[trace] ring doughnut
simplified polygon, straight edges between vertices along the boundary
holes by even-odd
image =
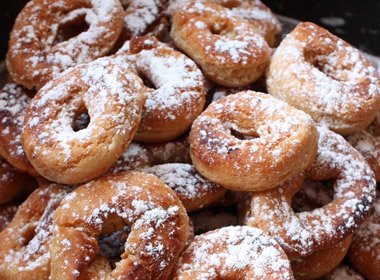
[[[52,258],[51,275],[52,279],[78,279],[83,269],[89,266],[95,257],[99,257],[98,253],[99,249],[97,239],[102,233],[110,233],[121,229],[126,225],[131,229],[120,261],[116,263],[116,268],[105,278],[110,279],[168,279],[180,253],[183,249],[187,240],[189,232],[189,223],[186,211],[171,189],[166,186],[156,176],[135,172],[129,172],[116,175],[104,176],[79,187],[62,202],[55,215],[56,228],[54,232],[51,253]],[[83,246],[75,246],[79,240]]]
[[[220,186],[214,183],[208,181],[199,174],[191,164],[171,163],[166,164],[156,165],[151,167],[147,167],[143,169],[144,172],[155,175],[174,191],[188,212],[194,211],[205,207],[220,199],[225,194],[226,190]]]
[[[318,279],[322,276],[325,275],[337,266],[339,265],[346,255],[352,241],[352,235],[349,235],[348,237],[334,245],[333,245],[328,248],[313,252],[312,254],[306,257],[293,259],[291,261],[291,265],[294,275],[297,280],[309,280]]]
[[[269,237],[262,231],[252,227],[227,227],[196,236],[192,241],[187,249],[182,253],[174,273],[173,280],[228,279],[294,279],[287,256],[274,239]]]
[[[111,58],[103,58],[95,61],[72,68],[66,71],[56,79],[50,82],[39,91],[30,104],[25,119],[25,125],[22,132],[22,143],[27,157],[40,174],[51,181],[67,184],[74,184],[90,180],[105,172],[122,154],[132,139],[139,123],[145,99],[143,93],[142,81],[132,72],[120,66]],[[90,117],[90,122],[87,128],[75,132],[72,126],[74,118],[87,110]]]
[[[355,232],[352,245],[348,254],[348,258],[350,262],[354,269],[358,271],[363,276],[370,280],[379,280],[380,274],[380,237],[380,196],[378,196],[375,205],[374,212],[366,222]]]
[[[0,246],[0,279],[49,279],[50,271],[50,251],[51,239],[53,228],[53,215],[57,206],[62,199],[72,188],[45,182],[40,184],[40,187],[31,194],[24,203],[20,205],[12,221],[4,230],[0,232],[0,238],[2,241],[2,246]]]
[[[26,5],[17,18],[10,36],[9,49],[7,56],[7,67],[13,80],[29,89],[39,88],[65,70],[80,63],[88,62],[104,55],[110,51],[118,38],[123,27],[123,9],[118,0],[85,0],[81,1],[65,0],[32,0]],[[60,25],[78,18],[83,18],[88,25],[88,30],[66,41],[55,44]]]
[[[291,177],[298,174],[311,165],[315,158],[317,150],[317,142],[318,134],[313,122],[306,114],[266,94],[250,91],[245,91],[224,98],[213,103],[195,120],[190,133],[190,152],[193,163],[198,172],[211,181],[219,184],[226,188],[239,191],[259,191],[273,188],[284,182]]]
[[[364,156],[368,163],[374,171],[377,181],[380,181],[380,133],[379,129],[380,125],[380,113],[378,112],[374,121],[370,125],[370,126],[365,129],[351,135],[347,136],[347,141]]]
[[[327,126],[332,130],[343,135],[351,134],[361,130],[371,123],[380,107],[380,84],[378,72],[365,57],[356,49],[341,39],[333,35],[326,30],[312,23],[305,22],[298,25],[281,43],[272,57],[267,76],[267,84],[268,92],[276,97],[285,101],[291,105],[306,112],[316,121]]]
[[[234,87],[245,86],[257,80],[263,73],[269,62],[270,48],[264,39],[258,32],[254,25],[245,20],[235,16],[230,16],[228,9],[215,3],[204,1],[194,1],[188,3],[175,12],[171,31],[171,37],[176,45],[196,62],[200,66],[207,77],[211,80],[221,85]]]
[[[122,49],[119,51],[118,55],[126,59],[132,66],[140,77],[147,79],[153,84],[152,88],[145,86],[147,93],[147,98],[143,112],[141,123],[134,139],[135,141],[152,143],[159,142],[166,142],[177,138],[188,130],[196,117],[202,112],[205,102],[206,91],[205,90],[205,80],[203,74],[194,62],[183,54],[166,45],[161,43],[155,38],[151,36],[144,36],[139,38],[135,37],[130,41],[126,42]]]
[[[349,267],[345,265],[341,265],[339,266],[327,275],[320,279],[322,280],[365,280],[364,278],[352,269]]]
[[[362,156],[340,136],[325,128],[318,127],[319,140],[317,161],[308,169],[306,177],[312,180],[335,180],[333,185],[334,191],[334,199],[328,204],[320,208],[311,211],[295,213],[291,206],[293,197],[300,187],[303,181],[303,175],[294,177],[282,186],[275,189],[259,193],[252,193],[246,206],[245,219],[246,225],[257,226],[276,238],[290,258],[309,256],[314,252],[328,248],[352,234],[369,215],[374,201],[376,184],[373,172]]]
[[[0,205],[9,202],[14,199],[21,195],[31,193],[35,187],[36,183],[34,178],[24,173],[22,173],[17,170],[0,157]]]
[[[0,93],[0,155],[16,168],[33,176],[39,175],[26,157],[24,150],[21,144],[21,132],[24,122],[25,115],[33,93],[25,88],[14,83],[7,83]]]
[[[276,43],[278,38],[277,38],[281,31],[281,24],[277,18],[268,7],[263,4],[260,0],[212,0],[212,2],[216,3],[224,7],[229,9],[229,14],[233,16],[242,18],[248,20],[253,25],[257,28],[258,32],[262,35],[271,47],[274,47]],[[170,1],[167,9],[167,13],[171,16],[179,9],[192,0],[174,0]]]
[[[167,0],[143,0],[145,1],[137,0],[121,0],[122,5],[125,9],[124,24],[124,29],[125,37],[129,39],[133,36],[139,36],[144,35],[150,31],[155,31],[160,23],[162,23],[161,19],[162,19],[165,9]]]

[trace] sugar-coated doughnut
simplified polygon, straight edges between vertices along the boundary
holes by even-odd
[[[57,207],[64,196],[73,188],[46,182],[40,182],[40,187],[31,194],[24,203],[20,205],[12,221],[4,230],[0,232],[0,240],[2,240],[2,246],[0,246],[0,278],[6,280],[22,279],[44,280],[50,279],[50,251],[51,239],[54,226],[53,221],[53,216]]]
[[[189,130],[191,125],[194,120],[202,111],[205,103],[206,89],[206,81],[201,71],[193,61],[183,54],[165,44],[161,43],[153,36],[144,36],[142,37],[134,38],[130,41],[126,42],[122,49],[118,51],[117,58],[124,59],[139,76],[153,84],[151,87],[145,86],[147,93],[147,97],[140,125],[134,140],[141,142],[153,143],[170,141],[175,139]]]
[[[13,80],[30,89],[34,87],[38,89],[64,70],[75,65],[93,60],[106,54],[110,51],[118,38],[123,27],[123,10],[119,0],[83,0],[79,1],[71,0],[33,0],[28,2],[18,16],[10,36],[7,63],[8,70]],[[76,36],[66,41],[57,43],[55,42],[60,26],[76,19],[82,19],[88,24],[88,29]]]
[[[188,212],[194,211],[210,205],[219,199],[225,194],[226,190],[220,186],[207,180],[200,175],[191,164],[171,163],[167,163],[145,168],[143,170],[144,172],[155,175],[174,191],[185,207]]]
[[[231,16],[228,9],[220,5],[207,1],[192,1],[182,7],[174,13],[171,34],[171,38],[177,46],[199,64],[206,76],[211,80],[221,85],[235,87],[244,86],[249,84],[260,78],[268,64],[270,54],[270,50],[268,45],[264,39],[259,33],[253,24],[248,21],[236,16]]]
[[[14,83],[7,83],[0,92],[0,156],[1,156],[18,169],[34,176],[38,174],[27,158],[21,143],[21,131],[23,126],[27,108],[34,92],[30,91],[23,87]]]
[[[196,236],[192,241],[187,249],[182,253],[173,277],[174,280],[229,279],[294,279],[287,256],[274,239],[268,236],[262,231],[256,228],[243,226],[244,227],[237,226],[235,227],[227,227]]]
[[[198,172],[208,179],[230,189],[240,191],[258,191],[273,188],[307,168],[315,159],[317,148],[318,134],[314,123],[309,116],[279,100],[265,94],[251,91],[247,91],[231,95],[212,103],[194,122],[190,134],[190,150],[192,161]]]
[[[331,246],[325,249],[319,250],[314,252],[310,255],[306,257],[293,259],[291,261],[291,265],[294,275],[297,280],[309,280],[318,279],[322,276],[325,275],[337,266],[343,259],[346,255],[352,241],[352,235],[349,235],[348,237],[334,245]]]
[[[102,234],[107,234],[120,230],[126,225],[131,229],[120,261],[115,264],[115,269],[106,275],[106,279],[168,279],[180,253],[183,249],[189,234],[189,223],[186,211],[174,192],[155,176],[137,172],[128,172],[115,175],[108,175],[92,181],[79,187],[63,200],[55,215],[56,228],[54,232],[51,253],[51,275],[52,279],[80,279],[83,270],[92,265],[93,260],[99,257],[98,237]]]
[[[0,232],[10,223],[18,209],[20,203],[17,201],[13,201],[3,204],[0,205]]]
[[[374,120],[367,128],[348,136],[347,138],[348,142],[364,156],[371,167],[374,170],[377,181],[380,181],[380,112],[378,112]]]
[[[275,189],[258,193],[252,193],[246,206],[245,221],[248,225],[260,227],[276,239],[291,258],[311,255],[315,251],[326,249],[344,239],[360,226],[370,214],[374,202],[376,183],[373,172],[363,157],[339,135],[323,127],[318,127],[319,134],[318,155],[316,160],[306,173],[307,178],[320,181],[333,180],[334,198],[328,205],[309,211],[296,213],[291,206],[293,197],[300,187],[303,181],[303,174],[294,177],[283,185]]]
[[[364,278],[351,268],[350,267],[343,264],[342,264],[328,274],[321,278],[321,280],[365,280]]]
[[[247,20],[251,22],[272,48],[276,44],[278,35],[281,31],[281,25],[276,17],[267,6],[266,6],[259,0],[211,0],[211,2],[214,2],[224,7],[229,9],[229,14],[232,16],[240,17]],[[172,16],[175,12],[177,10],[192,0],[169,0],[169,4],[166,12]]]
[[[105,172],[122,154],[132,139],[138,127],[145,98],[143,92],[142,81],[134,73],[119,65],[111,58],[102,58],[95,61],[72,68],[64,72],[61,76],[45,85],[36,95],[30,104],[25,120],[25,125],[22,132],[22,143],[27,157],[40,174],[51,181],[68,184],[74,184],[90,180]],[[75,117],[87,111],[90,117],[90,122],[86,128],[74,132],[73,125]]]
[[[327,126],[332,130],[343,135],[351,134],[364,128],[371,123],[380,107],[380,82],[378,72],[366,58],[356,49],[341,39],[333,35],[326,30],[312,23],[305,22],[299,24],[281,43],[272,57],[267,76],[267,87],[269,93],[306,112],[316,121]]]
[[[370,280],[380,280],[380,198],[379,193],[375,203],[374,211],[368,220],[364,223],[360,227],[357,232],[355,232],[352,245],[348,254],[348,258],[352,267],[365,277]]]

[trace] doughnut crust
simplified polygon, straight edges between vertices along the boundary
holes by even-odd
[[[239,191],[259,191],[273,188],[284,182],[291,177],[303,171],[312,164],[315,159],[317,148],[318,134],[314,123],[309,116],[279,100],[265,94],[251,91],[245,91],[224,98],[212,103],[194,122],[190,134],[190,152],[193,163],[198,172],[211,181],[219,184],[226,188]]]
[[[370,280],[380,280],[380,238],[379,240],[380,232],[380,199],[379,192],[375,203],[374,212],[366,222],[362,224],[358,231],[354,234],[354,238],[350,250],[348,254],[348,258],[352,266],[356,270],[365,277]]]
[[[174,280],[201,280],[206,279],[210,280],[225,279],[275,279],[279,280],[294,279],[287,256],[276,242],[262,231],[256,228],[243,226],[238,226],[234,227],[226,227],[205,233],[194,238],[187,249],[182,253],[174,274]]]
[[[34,93],[21,86],[14,83],[8,83],[3,88],[0,93],[0,155],[6,159],[11,164],[20,170],[34,176],[39,175],[26,156],[24,150],[21,144],[21,132],[24,125],[24,121],[27,109],[28,106]]]
[[[245,215],[244,220],[248,225],[258,227],[275,237],[290,258],[305,257],[319,250],[327,249],[352,234],[370,215],[375,197],[376,183],[373,172],[362,156],[339,135],[325,128],[318,127],[319,134],[318,155],[316,160],[306,173],[306,178],[318,181],[333,180],[334,199],[325,206],[309,211],[295,212],[291,207],[293,198],[300,188],[305,175],[297,175],[283,185],[275,189],[262,192],[252,193],[250,198],[247,198],[246,211],[242,211]]]
[[[378,72],[367,59],[356,49],[341,39],[333,35],[326,30],[312,23],[305,22],[299,24],[281,43],[272,57],[267,74],[267,87],[270,94],[309,114],[315,121],[342,135],[348,135],[361,130],[371,123],[380,107],[380,82]]]
[[[22,143],[27,157],[39,173],[46,178],[53,181],[68,184],[74,184],[88,181],[104,173],[122,154],[132,139],[138,127],[145,98],[143,92],[142,81],[133,73],[110,58],[102,58],[87,64],[83,64],[68,70],[42,88],[33,99],[28,109],[22,134]],[[90,117],[90,123],[86,128],[74,132],[73,125],[75,118],[87,110]]]
[[[46,83],[63,71],[80,63],[85,63],[107,54],[112,48],[118,38],[123,27],[123,9],[118,0],[109,0],[105,1],[97,0],[33,0],[28,2],[18,16],[10,36],[9,45],[9,50],[7,54],[7,64],[8,70],[13,80],[29,89],[35,88],[39,89]],[[87,30],[64,42],[56,42],[60,26],[81,18],[89,25]]]
[[[126,64],[129,64],[134,71],[143,79],[148,80],[154,85],[150,87],[144,86],[147,93],[147,97],[143,111],[141,122],[134,140],[139,142],[152,143],[161,143],[170,141],[177,138],[189,130],[193,121],[202,111],[205,104],[206,88],[206,81],[201,71],[195,63],[185,55],[169,46],[159,42],[154,36],[142,36],[144,37],[133,38],[124,44],[123,48],[117,54],[118,59],[124,59]]]
[[[95,258],[100,257],[97,239],[102,233],[111,233],[121,229],[126,225],[131,229],[120,261],[116,263],[116,268],[107,275],[105,279],[168,279],[180,253],[183,249],[189,235],[189,223],[187,214],[183,206],[172,190],[155,176],[137,172],[128,172],[120,174],[104,176],[79,187],[62,202],[55,215],[56,228],[54,234],[51,252],[52,258],[51,275],[52,279],[82,279],[82,271],[90,266]],[[77,247],[78,242],[83,245]]]
[[[253,25],[247,21],[238,17],[231,16],[226,8],[217,4],[206,1],[193,1],[185,5],[174,14],[171,32],[171,37],[176,45],[196,62],[200,66],[207,77],[211,80],[221,85],[235,87],[244,86],[254,82],[261,76],[268,64],[270,53],[269,46]]]

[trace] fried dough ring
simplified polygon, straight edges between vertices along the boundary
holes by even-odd
[[[144,100],[142,82],[134,73],[118,65],[113,59],[103,58],[87,64],[80,65],[70,69],[41,89],[31,102],[25,120],[25,125],[22,132],[22,143],[27,157],[40,174],[52,181],[69,184],[74,184],[90,180],[105,172],[122,154],[132,139],[140,121]],[[72,127],[74,118],[87,110],[91,120],[87,128],[75,132]]]
[[[376,179],[378,181],[380,181],[380,120],[380,112],[378,112],[374,120],[370,125],[370,126],[365,129],[353,134],[348,136],[347,139],[349,143],[363,155],[375,173]]]
[[[247,91],[231,95],[212,103],[195,121],[190,132],[190,150],[192,161],[198,172],[211,181],[219,184],[226,188],[239,191],[259,191],[273,188],[284,182],[291,177],[303,171],[314,161],[316,154],[318,133],[312,120],[304,113],[266,94],[251,91]],[[233,135],[234,131],[241,135],[240,139]]]
[[[247,21],[238,17],[230,16],[228,9],[215,3],[204,1],[193,1],[185,5],[174,13],[171,33],[171,37],[177,46],[199,64],[206,76],[211,80],[219,84],[226,86],[236,87],[248,85],[258,79],[263,73],[268,64],[270,53],[269,46],[253,25]]]
[[[218,185],[207,180],[200,175],[191,164],[171,163],[167,163],[145,168],[143,170],[144,172],[155,175],[174,191],[183,204],[187,211],[190,212],[203,208],[222,198],[226,191],[227,190]]]
[[[161,19],[165,10],[167,0],[147,0],[143,1],[139,0],[121,0],[122,5],[125,9],[124,22],[124,29],[125,37],[129,39],[133,36],[139,36],[144,35],[149,32],[155,31],[160,23],[162,23]]]
[[[378,72],[367,59],[356,49],[341,39],[333,35],[326,30],[312,23],[305,22],[298,25],[281,43],[272,57],[268,72],[267,83],[268,92],[276,97],[285,101],[291,105],[308,113],[315,121],[327,126],[332,130],[343,135],[348,135],[361,130],[371,123],[380,107],[380,82]]]
[[[149,36],[134,38],[130,41],[126,42],[122,49],[118,52],[118,56],[124,57],[139,76],[148,78],[153,84],[154,88],[145,87],[147,93],[147,97],[140,125],[134,140],[149,143],[166,142],[177,138],[188,130],[194,120],[202,111],[205,104],[206,89],[205,91],[206,82],[202,72],[194,62],[183,54],[166,45],[159,42],[155,37]]]
[[[374,212],[366,222],[362,224],[360,228],[355,232],[353,242],[351,246],[350,250],[348,254],[348,258],[352,266],[356,270],[365,277],[370,280],[380,280],[380,257],[379,259],[380,251],[380,197],[378,196],[375,205]]]
[[[168,279],[180,253],[184,247],[189,233],[189,222],[184,208],[171,189],[164,184],[155,176],[136,172],[130,172],[117,175],[104,176],[79,187],[62,202],[55,215],[56,228],[51,250],[52,258],[52,279],[80,279],[82,271],[87,267],[98,254],[98,245],[97,238],[101,233],[112,232],[122,228],[126,223],[131,229],[125,247],[125,251],[120,262],[116,263],[116,268],[104,279]],[[77,247],[79,240],[81,245]],[[66,263],[65,267],[61,263]]]
[[[24,150],[21,144],[21,132],[24,125],[24,120],[28,106],[31,100],[33,93],[25,88],[14,83],[7,83],[0,92],[0,156],[4,157],[7,161],[18,169],[35,177],[38,173],[26,157]]]
[[[299,258],[291,260],[291,265],[294,275],[297,280],[309,280],[318,279],[322,276],[326,274],[339,265],[346,255],[352,241],[352,235],[349,235],[348,237],[334,245],[328,248],[313,252],[311,255],[303,258]]]
[[[328,180],[335,179],[334,188],[334,198],[332,202],[320,208],[310,211],[295,213],[291,206],[292,199],[301,186],[304,176],[301,175],[294,177],[282,186],[275,189],[259,193],[253,193],[246,206],[245,221],[248,225],[257,226],[276,238],[290,258],[307,256],[316,251],[326,249],[344,239],[360,226],[370,214],[375,196],[376,183],[373,172],[362,156],[340,136],[325,128],[318,128],[319,136],[318,156],[316,161],[307,172],[307,177],[313,180]]]
[[[45,182],[41,182],[40,187],[31,194],[24,203],[20,205],[12,221],[4,230],[0,232],[0,238],[2,241],[2,246],[0,246],[0,279],[32,279],[38,280],[49,279],[50,273],[50,251],[51,239],[53,228],[53,220],[52,216],[62,199],[73,188]]]
[[[281,31],[281,24],[277,18],[268,7],[263,4],[260,0],[211,0],[211,2],[214,2],[224,7],[229,9],[229,14],[233,16],[239,17],[248,20],[252,24],[265,39],[271,47],[275,46],[278,38],[277,38]],[[167,13],[172,16],[175,12],[188,2],[193,0],[173,0],[169,1],[169,5],[167,9]]]
[[[349,267],[343,264],[342,264],[332,271],[327,275],[320,279],[323,280],[365,280],[364,278],[355,271]]]
[[[101,1],[97,0],[83,0],[79,1],[69,0],[32,0],[26,5],[17,18],[10,36],[9,49],[7,56],[7,64],[9,72],[13,80],[29,89],[34,87],[38,89],[63,71],[75,65],[93,60],[106,54],[110,51],[118,38],[123,27],[123,10],[118,0]],[[89,26],[88,30],[64,42],[54,45],[60,25],[66,22],[82,16]]]
[[[174,280],[227,279],[294,279],[287,256],[274,239],[269,237],[262,231],[256,228],[235,226],[237,227],[226,227],[199,235],[194,238],[187,249],[182,253],[173,277]]]

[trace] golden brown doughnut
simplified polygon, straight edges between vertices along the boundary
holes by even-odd
[[[123,9],[118,0],[103,1],[99,0],[83,0],[79,1],[71,0],[31,0],[23,9],[18,16],[10,36],[9,47],[7,55],[7,64],[9,72],[13,80],[30,89],[34,87],[38,89],[64,70],[75,65],[93,60],[106,54],[110,51],[119,36],[123,26]],[[89,29],[66,41],[54,44],[60,25],[77,18],[82,18],[88,25]]]
[[[166,142],[177,138],[188,130],[196,117],[202,112],[205,102],[206,91],[205,90],[205,79],[201,71],[195,63],[183,54],[160,42],[154,36],[142,36],[144,37],[134,38],[130,41],[126,42],[122,49],[118,52],[117,57],[126,60],[140,77],[151,82],[152,86],[144,86],[147,93],[147,97],[140,125],[134,140],[141,142],[155,143],[160,142]]]
[[[370,214],[374,201],[376,184],[373,172],[362,156],[339,135],[323,127],[319,127],[318,157],[314,164],[309,168],[306,174],[307,178],[320,181],[333,180],[334,198],[329,204],[315,210],[296,213],[291,207],[293,198],[301,186],[304,175],[294,177],[282,186],[272,190],[258,193],[252,193],[245,210],[245,221],[248,225],[259,227],[276,239],[291,258],[308,256],[314,252],[328,248],[344,239],[360,226]]]
[[[221,198],[225,194],[226,190],[219,185],[208,181],[199,174],[191,164],[171,163],[167,163],[144,168],[142,170],[147,173],[155,175],[174,191],[183,204],[187,211],[190,212],[203,208],[213,203]]]
[[[226,188],[239,191],[257,191],[274,188],[288,179],[306,169],[315,159],[317,148],[318,134],[314,123],[308,115],[266,94],[251,91],[247,91],[231,95],[212,103],[194,122],[190,134],[190,150],[192,161],[198,172],[211,181],[219,184]]]
[[[377,181],[380,181],[380,133],[379,129],[380,125],[380,113],[378,112],[374,120],[370,125],[370,126],[365,129],[351,135],[347,137],[348,142],[364,156],[371,167],[374,170]]]
[[[52,181],[69,184],[74,184],[90,180],[105,172],[122,154],[132,139],[138,127],[145,98],[143,92],[142,81],[131,71],[120,65],[111,58],[102,58],[95,61],[72,68],[64,72],[61,76],[45,85],[32,100],[28,109],[22,134],[22,143],[27,157],[40,174]],[[73,125],[74,118],[87,111],[90,117],[90,124],[84,129],[74,132]]]
[[[163,14],[165,10],[167,0],[143,0],[145,1],[137,0],[121,0],[122,5],[125,9],[124,24],[124,36],[129,39],[133,36],[140,36],[153,31],[154,33],[159,28],[159,24],[162,23]]]
[[[22,195],[28,194],[33,191],[36,185],[35,179],[29,175],[18,171],[14,167],[7,163],[4,159],[0,157],[0,205],[8,202]]]
[[[331,246],[325,249],[313,252],[312,254],[306,257],[293,259],[291,261],[291,265],[294,275],[297,280],[309,280],[316,279],[326,274],[339,265],[347,253],[348,250],[352,241],[352,235],[349,235],[348,237],[334,245]]]
[[[239,17],[247,20],[253,24],[258,31],[265,39],[268,42],[269,46],[274,47],[277,41],[279,35],[281,31],[281,25],[279,21],[276,16],[272,13],[270,9],[266,6],[259,0],[209,0],[223,6],[224,7],[229,9],[229,15]],[[172,16],[174,13],[188,2],[193,0],[171,0],[167,9],[167,13]]]
[[[128,172],[120,174],[104,176],[79,187],[63,200],[55,215],[56,228],[54,233],[51,251],[51,275],[52,279],[81,279],[82,271],[91,264],[95,257],[99,257],[99,247],[97,239],[101,234],[114,232],[121,229],[126,225],[131,229],[120,261],[116,263],[116,267],[105,279],[168,279],[180,253],[184,248],[189,232],[189,223],[186,211],[174,192],[164,184],[156,176],[135,172]]]
[[[248,85],[258,79],[263,73],[268,63],[270,54],[270,50],[268,45],[264,39],[259,33],[253,24],[248,21],[235,16],[231,16],[228,9],[220,5],[206,1],[192,1],[182,7],[174,13],[171,33],[171,37],[177,46],[195,61],[200,66],[207,77],[211,80],[219,84],[226,86],[236,87]]]
[[[352,267],[365,277],[370,280],[380,280],[380,198],[379,194],[378,194],[373,213],[367,221],[361,225],[361,226],[354,235],[353,242],[351,246],[348,254],[348,258]]]
[[[21,131],[24,124],[24,120],[28,106],[31,100],[33,93],[25,88],[14,83],[7,83],[0,92],[0,156],[4,157],[7,161],[18,169],[34,176],[39,175],[26,157],[24,150],[21,144]]]
[[[380,82],[378,72],[372,65],[359,51],[341,39],[333,35],[326,30],[312,23],[305,22],[298,25],[281,43],[272,57],[267,76],[267,87],[269,93],[306,112],[316,121],[328,127],[339,134],[346,135],[359,131],[371,123],[380,107]]]
[[[274,239],[268,236],[262,231],[256,228],[243,226],[238,226],[234,227],[227,227],[196,236],[192,241],[187,249],[182,253],[174,273],[173,280],[230,279],[294,279],[287,256]]]
[[[57,207],[62,199],[72,188],[60,185],[43,182],[27,199],[24,203],[20,205],[12,221],[4,230],[0,232],[0,240],[2,240],[2,246],[0,246],[0,279],[20,279],[18,280],[27,279],[40,280],[49,279],[50,271],[50,251],[51,239],[53,228],[53,215]]]

